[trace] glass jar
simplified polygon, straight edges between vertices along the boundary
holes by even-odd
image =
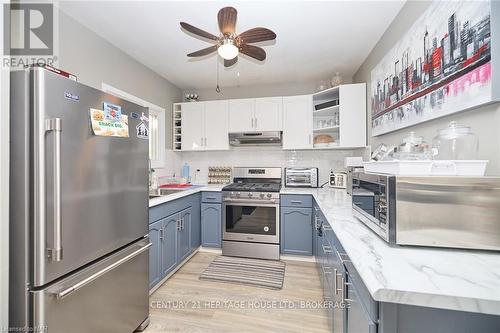
[[[431,155],[428,143],[424,139],[422,136],[416,136],[415,132],[411,132],[406,136],[404,137],[401,144],[395,148],[394,158],[401,160],[426,160],[431,158]]]
[[[447,128],[438,130],[438,135],[433,139],[432,146],[432,150],[433,158],[437,160],[473,160],[477,159],[478,145],[478,138],[472,131],[470,127],[461,125],[454,121],[452,121]]]

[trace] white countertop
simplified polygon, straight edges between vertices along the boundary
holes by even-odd
[[[281,194],[312,194],[315,199],[357,271],[374,299],[378,301],[407,304],[489,314],[500,315],[500,253],[491,252],[402,246],[390,246],[372,231],[366,227],[352,215],[351,197],[344,190],[326,189],[293,190],[285,189]]]
[[[149,206],[150,208],[154,206],[175,200],[189,195],[204,191],[213,191],[217,192],[222,190],[225,185],[193,185],[192,188],[183,189],[176,193],[153,198],[149,200]]]
[[[390,246],[372,231],[366,227],[352,215],[351,198],[345,190],[333,189],[295,189],[283,188],[280,194],[309,194],[314,197],[343,247],[373,298],[378,301],[490,314],[500,315],[500,254],[495,252],[456,250],[402,246]],[[209,185],[186,190],[178,193],[150,200],[150,207],[201,191],[220,191],[223,185]]]

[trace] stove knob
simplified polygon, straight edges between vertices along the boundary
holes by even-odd
[[[271,198],[272,197],[271,193],[268,193],[267,196],[267,198]]]
[[[248,197],[250,198],[254,196],[253,195],[252,193],[248,193]]]
[[[240,197],[240,192],[236,192],[236,197]]]
[[[260,193],[260,198],[263,199],[265,195],[263,194],[265,193]]]

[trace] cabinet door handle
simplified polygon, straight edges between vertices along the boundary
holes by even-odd
[[[322,248],[325,253],[332,253],[333,251],[332,252],[332,248],[333,247],[329,246],[322,245]]]
[[[345,302],[352,302],[353,300],[348,298],[348,286],[352,286],[352,283],[346,282],[344,277],[343,279],[342,277],[342,287],[341,285],[342,291],[342,301]]]
[[[346,264],[344,263],[348,263],[352,262],[348,259],[344,259],[343,257],[344,255],[347,256],[347,254],[343,254],[342,252],[342,254],[337,250],[335,251],[339,259],[344,266]]]
[[[335,267],[334,272],[334,285],[335,295],[338,295],[338,292],[342,290],[338,287],[339,286],[338,279],[340,277],[342,277],[342,274],[339,274],[337,269]]]
[[[163,226],[160,230],[160,240],[164,240],[164,231]]]
[[[309,144],[311,144],[311,134],[309,134],[308,139]]]
[[[290,203],[295,204],[302,204],[302,201],[298,200],[291,200]]]
[[[255,128],[259,127],[258,126],[258,118],[255,118]]]
[[[254,118],[251,118],[251,127],[254,128]]]

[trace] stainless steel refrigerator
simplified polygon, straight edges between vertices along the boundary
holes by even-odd
[[[50,333],[131,332],[142,325],[147,325],[149,316],[148,297],[149,252],[148,225],[148,140],[144,133],[136,129],[149,113],[147,109],[71,80],[43,68],[33,68],[11,74],[11,79],[10,244],[10,267],[9,326],[14,327],[28,327]],[[119,106],[122,114],[128,116],[129,137],[97,136],[92,128],[89,115],[90,109],[103,109],[103,102]]]

